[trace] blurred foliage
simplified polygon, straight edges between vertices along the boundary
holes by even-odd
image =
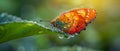
[[[67,39],[59,39],[57,35],[55,34],[49,34],[29,37],[21,39],[19,39],[5,43],[0,45],[0,51],[9,51],[6,49],[13,49],[10,51],[41,51],[39,50],[44,49],[43,51],[45,51],[45,49],[48,49],[47,51],[48,51],[51,49],[49,48],[58,49],[54,47],[60,47],[61,45],[63,49],[65,47],[67,49],[66,45],[67,46],[71,46],[67,48],[78,46],[76,47],[83,47],[97,50],[110,51],[120,51],[120,17],[120,0],[68,0],[70,1],[66,0],[0,0],[0,11],[1,13],[4,12],[21,17],[21,18],[29,20],[41,20],[39,19],[47,20],[51,20],[53,19],[61,13],[67,10],[75,8],[81,8],[85,7],[90,8],[88,7],[96,9],[97,13],[97,16],[95,20],[89,25],[88,25],[86,30],[81,32],[80,35],[73,37],[75,38]],[[47,26],[49,24],[44,23],[43,24]],[[59,50],[62,51],[68,51],[66,50]],[[84,51],[86,51],[85,49]]]

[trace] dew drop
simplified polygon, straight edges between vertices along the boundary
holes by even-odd
[[[76,35],[70,35],[70,37],[74,37]]]
[[[87,11],[90,12],[90,10]]]
[[[78,33],[75,33],[75,35],[78,35]]]
[[[79,34],[77,33],[73,35],[70,35],[66,33],[62,34],[60,34],[59,33],[58,38],[63,39],[64,38],[69,39],[74,37],[76,37],[74,36]]]
[[[94,12],[95,12],[95,10],[91,10]]]
[[[64,37],[64,35],[58,35],[59,40],[60,39],[63,39]]]
[[[3,13],[2,12],[1,17],[5,17],[3,16],[7,15],[7,13]]]
[[[85,17],[90,17],[88,15]]]
[[[75,35],[68,35],[67,39],[73,38]]]
[[[67,39],[70,39],[72,37],[68,36]]]

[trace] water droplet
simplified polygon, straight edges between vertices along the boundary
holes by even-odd
[[[76,35],[70,35],[70,37],[74,37]]]
[[[67,39],[70,39],[72,37],[68,36]]]
[[[68,35],[67,39],[73,38],[75,35]]]
[[[75,35],[78,35],[78,33],[75,33]]]
[[[64,37],[64,35],[58,35],[59,40],[60,39],[63,39]]]
[[[7,13],[3,13],[2,12],[1,17],[5,17],[3,16],[7,15]]]
[[[77,35],[79,34],[77,33],[73,35],[70,35],[66,33],[61,33],[63,34],[59,34],[58,37],[61,39],[65,38],[68,39],[75,37],[75,35]]]

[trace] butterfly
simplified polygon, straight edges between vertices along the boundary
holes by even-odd
[[[55,27],[59,29],[64,32],[69,34],[72,35],[76,33],[79,33],[86,28],[87,24],[89,23],[96,18],[96,10],[91,8],[78,8],[76,9],[70,10],[61,14],[55,19],[51,21],[51,24]]]

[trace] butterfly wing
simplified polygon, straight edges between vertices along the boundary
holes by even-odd
[[[76,9],[76,11],[78,14],[79,15],[80,15],[84,18],[86,23],[90,23],[94,18],[95,20],[96,14],[96,10],[91,8],[83,8],[79,9]]]
[[[90,21],[94,19],[92,18],[95,18],[95,14],[96,14],[95,10],[86,8],[79,8],[81,9],[77,9],[71,10],[62,14],[55,19],[51,21],[52,25],[55,27],[56,27],[61,30],[64,31],[64,32],[72,35],[73,34],[78,33],[82,30],[86,28],[86,23],[92,22]]]

